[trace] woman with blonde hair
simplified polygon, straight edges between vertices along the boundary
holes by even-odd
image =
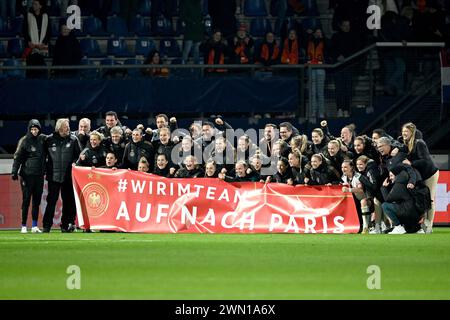
[[[432,202],[431,208],[426,213],[423,225],[423,228],[426,233],[431,233],[432,229],[435,211],[435,202],[436,188],[439,176],[439,170],[434,163],[432,159],[427,146],[425,142],[422,138],[421,132],[417,130],[416,126],[410,122],[403,125],[402,130],[402,135],[401,139],[407,150],[407,159],[402,162],[408,164],[418,170],[426,186],[429,188],[431,196]]]

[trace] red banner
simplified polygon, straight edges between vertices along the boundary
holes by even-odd
[[[73,167],[73,180],[76,197],[78,220],[81,227],[96,230],[112,230],[130,232],[169,233],[356,233],[359,229],[359,223],[352,195],[348,193],[343,194],[340,187],[322,187],[291,186],[283,184],[243,183],[227,183],[217,179],[170,179],[134,171],[122,170],[113,171],[106,169],[97,169]]]

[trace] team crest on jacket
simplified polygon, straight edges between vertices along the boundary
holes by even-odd
[[[32,153],[33,152],[37,151],[36,150],[36,149],[33,145],[31,148]]]
[[[70,148],[71,144],[70,142],[66,144],[66,148]]]
[[[109,205],[109,195],[106,189],[100,184],[96,182],[87,184],[82,191],[83,203],[85,207],[87,213],[90,218],[96,218],[102,216],[106,211]]]

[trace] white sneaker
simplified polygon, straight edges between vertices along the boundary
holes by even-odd
[[[418,234],[425,234],[425,232],[422,228],[420,229],[415,233]]]
[[[372,229],[369,233],[370,234],[380,234],[382,233],[381,228],[381,227],[379,224],[375,226],[376,227]]]
[[[343,115],[343,110],[342,109],[338,109],[337,116],[337,117],[342,118],[344,114]]]
[[[384,233],[388,228],[384,221],[382,221],[381,224],[381,232]]]
[[[391,234],[406,234],[406,231],[402,225],[397,225],[399,226],[395,226],[393,230],[390,232],[388,233]]]
[[[432,226],[430,220],[426,219],[424,221],[424,230],[426,234],[431,234],[432,232]]]
[[[24,225],[21,229],[21,233],[24,234],[28,232],[27,229],[26,225],[25,227]]]
[[[42,233],[42,231],[37,227],[32,227],[31,232],[34,233]]]

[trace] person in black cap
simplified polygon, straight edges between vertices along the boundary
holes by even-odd
[[[38,222],[39,208],[43,191],[45,166],[45,153],[44,144],[46,139],[45,135],[41,133],[41,126],[38,120],[32,119],[28,125],[28,131],[26,135],[20,139],[14,156],[14,160],[12,170],[12,179],[17,181],[20,175],[20,182],[22,190],[23,199],[22,204],[22,226],[21,233],[27,233],[27,220],[30,203],[32,199],[32,233],[41,233],[38,227]]]

